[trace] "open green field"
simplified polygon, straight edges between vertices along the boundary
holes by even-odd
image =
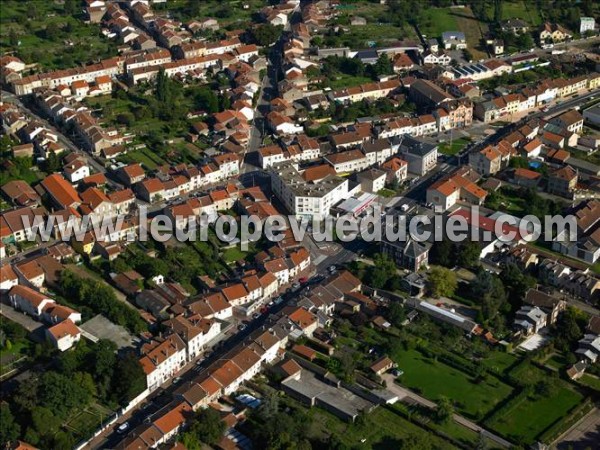
[[[475,417],[487,414],[500,402],[508,397],[512,393],[513,388],[493,377],[489,377],[484,381],[477,383],[466,374],[443,363],[428,358],[416,350],[406,350],[392,356],[404,374],[398,379],[401,384],[430,399],[436,401],[445,396],[457,404],[459,411],[471,417]]]
[[[452,14],[452,10],[449,8],[428,8],[423,13],[423,20],[419,23],[419,27],[422,33],[428,38],[440,38],[443,31],[453,31],[457,30],[457,26],[456,17]]]
[[[495,371],[499,373],[504,373],[518,361],[518,358],[512,354],[499,351],[491,352],[490,355],[484,358],[481,362],[483,366],[490,370]]]
[[[426,431],[395,413],[382,407],[378,407],[368,415],[368,422],[365,427],[358,424],[349,424],[342,421],[330,413],[318,408],[313,408],[310,412],[314,417],[309,437],[324,438],[333,435],[350,448],[357,449],[375,449],[408,448],[403,446],[402,441],[412,436],[430,437],[426,441],[431,443],[423,448],[448,449],[455,449],[453,445],[431,434],[427,435]],[[361,442],[365,438],[365,443]]]
[[[535,442],[537,437],[558,420],[567,415],[569,411],[580,403],[583,399],[582,395],[563,385],[548,397],[533,398],[525,397],[515,405],[502,411],[487,421],[486,425],[500,434],[516,441],[528,444]]]

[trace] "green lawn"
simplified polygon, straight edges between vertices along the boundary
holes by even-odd
[[[594,376],[589,374],[585,374],[577,381],[581,384],[591,388],[599,392],[600,392],[600,378]]]
[[[466,374],[443,363],[429,359],[416,350],[406,350],[393,355],[393,359],[404,373],[398,380],[401,384],[430,399],[436,401],[445,396],[455,402],[459,411],[471,417],[477,417],[488,413],[501,401],[508,397],[512,392],[513,388],[491,376],[486,380],[477,383]]]
[[[393,197],[397,194],[396,193],[394,190],[385,188],[377,192],[377,194],[381,196],[386,198]]]
[[[562,370],[566,365],[567,364],[566,360],[562,355],[554,354],[544,362],[545,365],[554,369],[558,371]]]
[[[426,431],[395,413],[382,407],[377,407],[368,417],[367,427],[356,424],[349,424],[342,421],[328,412],[315,407],[311,411],[314,419],[308,436],[325,440],[329,436],[334,435],[351,449],[389,449],[404,448],[401,441],[413,435],[426,436]],[[449,449],[455,449],[453,445],[429,433],[431,444],[422,448]],[[366,439],[364,443],[360,441]]]
[[[582,395],[563,385],[553,392],[551,396],[538,398],[524,397],[522,401],[492,417],[485,425],[509,439],[526,444],[531,444],[535,442],[537,437],[557,421],[568,414],[568,412],[583,400]]]
[[[460,152],[470,141],[470,140],[464,138],[460,138],[452,141],[451,145],[449,141],[439,145],[439,151],[444,154],[452,156]]]
[[[500,351],[494,351],[481,362],[486,368],[499,373],[503,373],[519,360],[518,358],[512,354]]]
[[[223,259],[226,263],[230,263],[242,260],[246,258],[248,253],[241,250],[238,246],[235,246],[224,250],[222,255]]]
[[[423,20],[419,23],[420,31],[428,37],[426,38],[441,38],[441,34],[445,31],[457,31],[458,29],[456,18],[452,13],[454,12],[449,8],[428,8],[423,13]]]
[[[126,163],[133,163],[138,162],[142,164],[146,170],[153,170],[157,168],[157,166],[166,163],[159,156],[155,154],[149,149],[145,148],[146,149],[141,149],[129,151],[124,155],[119,156],[117,159],[118,161]]]

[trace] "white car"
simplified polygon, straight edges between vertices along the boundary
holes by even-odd
[[[126,432],[129,428],[129,424],[128,422],[124,422],[124,423],[120,425],[117,429],[117,433],[122,434]]]

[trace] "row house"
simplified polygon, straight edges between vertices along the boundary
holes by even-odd
[[[183,368],[187,360],[187,347],[179,335],[175,333],[170,335],[161,341],[157,340],[144,345],[141,350],[142,355],[140,362],[146,376],[146,383],[149,391],[153,391],[169,379],[176,373]]]
[[[140,53],[130,57],[125,60],[124,66],[127,73],[135,69],[153,66],[157,66],[172,62],[171,54],[167,49],[161,48],[156,48],[149,51]]]
[[[363,143],[362,148],[367,160],[367,165],[372,166],[376,164],[381,164],[387,160],[391,157],[393,153],[391,143],[386,139],[375,139],[369,142]]]
[[[333,147],[337,150],[360,146],[365,142],[368,142],[372,136],[371,124],[354,125],[350,130],[334,134],[331,134],[329,138]],[[381,138],[386,136],[377,136]]]
[[[47,212],[44,207],[33,207],[27,206],[25,207],[5,211],[0,214],[0,238],[3,243],[11,243],[22,242],[26,240],[31,236],[35,236],[39,227],[43,225]]]
[[[213,319],[208,319],[204,318],[199,315],[194,315],[187,317],[180,315],[163,323],[170,332],[177,334],[186,345],[187,355],[187,359],[191,360],[200,355],[205,350],[205,346],[221,332],[221,323]]]
[[[107,76],[111,78],[115,77],[123,71],[124,61],[124,57],[115,57],[109,59],[103,60],[97,63],[78,68],[67,69],[33,75],[14,81],[12,86],[15,94],[20,96],[31,94],[35,90],[41,88],[48,88],[52,89],[58,86],[63,85],[69,86],[78,81],[84,81],[88,83],[94,82],[98,77]]]
[[[54,300],[43,294],[27,286],[15,285],[10,290],[8,294],[8,298],[12,307],[38,320],[42,319],[42,315],[47,308],[56,304]]]
[[[357,149],[347,150],[336,153],[329,154],[324,157],[324,160],[332,166],[337,173],[345,173],[359,171],[369,167],[370,163],[364,153]]]
[[[357,86],[333,91],[330,95],[332,101],[343,103],[347,102],[351,103],[367,99],[377,99],[385,97],[399,89],[400,85],[400,81],[396,79],[378,83],[369,83]]]

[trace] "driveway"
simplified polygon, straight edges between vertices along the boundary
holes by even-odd
[[[16,310],[12,307],[8,305],[4,304],[0,304],[0,314],[10,320],[17,323],[23,327],[29,332],[33,332],[39,328],[44,326],[41,323],[34,320],[30,317]]]

